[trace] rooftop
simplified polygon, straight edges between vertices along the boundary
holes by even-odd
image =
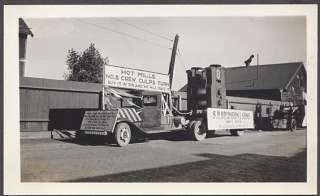
[[[246,66],[225,68],[226,86],[226,90],[251,90],[282,89],[286,87],[291,81],[301,68],[305,69],[302,62],[293,62],[289,63],[273,64],[257,65],[253,65],[246,67]],[[186,85],[179,90],[181,91],[187,91],[187,85]]]
[[[19,18],[19,34],[23,34],[30,35],[33,37],[33,33],[32,32],[25,22],[22,18]]]

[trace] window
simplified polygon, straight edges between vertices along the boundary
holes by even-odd
[[[271,108],[266,108],[266,114],[270,115],[271,113]]]
[[[143,105],[146,106],[157,106],[157,96],[155,95],[145,95],[143,98]]]

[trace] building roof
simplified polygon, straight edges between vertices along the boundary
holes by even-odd
[[[293,62],[291,63],[273,64],[269,64],[256,66],[252,66],[244,67],[246,66],[226,68],[225,67],[226,87],[227,90],[260,90],[281,89],[286,88],[301,68],[305,69],[302,62]],[[187,91],[187,84],[179,90],[182,91]]]
[[[31,35],[33,38],[33,34],[32,32],[25,22],[22,18],[19,18],[19,34]]]

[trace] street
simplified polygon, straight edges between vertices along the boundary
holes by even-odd
[[[185,138],[183,133],[170,133],[154,135],[145,141],[132,143],[125,147],[121,148],[108,143],[104,144],[79,144],[73,140],[21,139],[21,182],[306,182],[306,128],[292,132],[286,131],[247,131],[242,137],[232,136],[227,132],[220,132],[200,142],[191,141]]]

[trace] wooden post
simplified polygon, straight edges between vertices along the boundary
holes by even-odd
[[[179,37],[179,36],[180,35],[176,34],[173,45],[172,53],[170,63],[168,75],[169,75],[170,89],[171,91],[172,85],[172,81],[173,77],[174,67],[175,60],[177,48]]]

